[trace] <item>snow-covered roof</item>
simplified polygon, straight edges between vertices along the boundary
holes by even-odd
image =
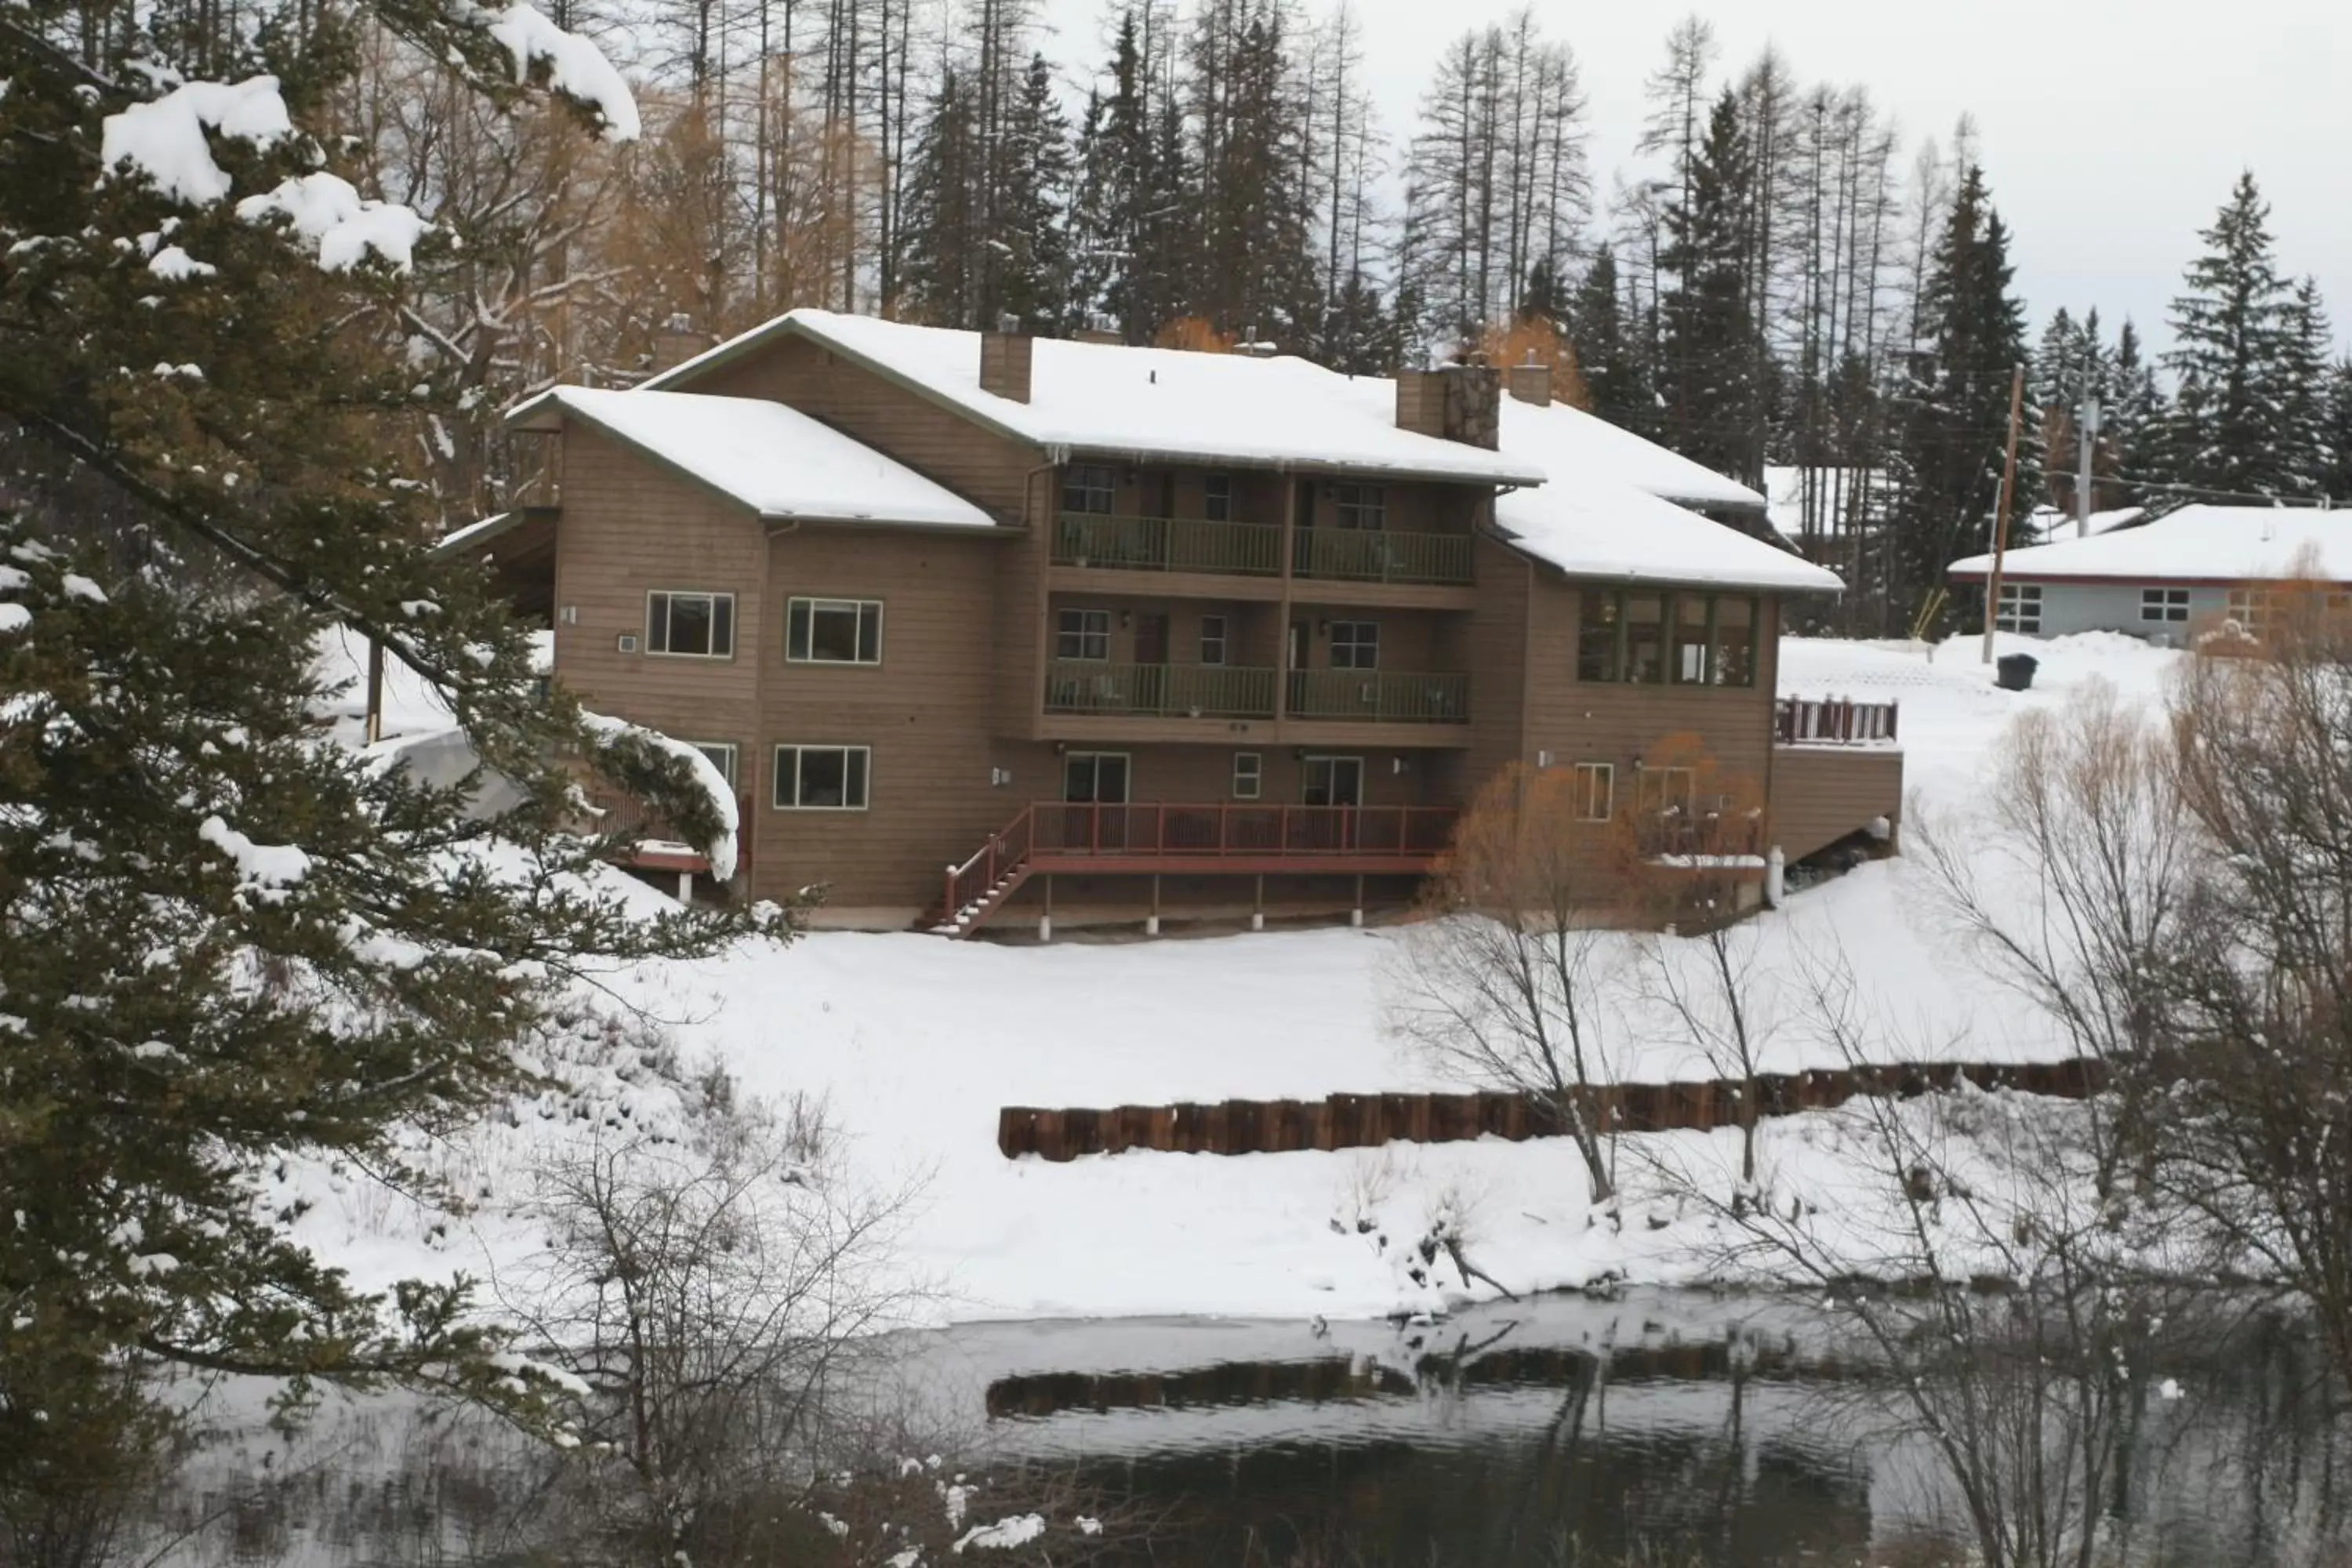
[[[1523,552],[1575,575],[1665,583],[1715,584],[1788,591],[1837,592],[1843,586],[1837,575],[1792,553],[1612,478],[1572,474],[1563,479],[1500,496],[1496,504],[1496,522]]]
[[[2227,582],[2273,580],[2297,574],[2306,567],[2322,581],[2352,583],[2352,510],[2191,505],[2148,523],[2085,538],[2070,538],[2008,552],[2002,568],[2005,579],[2021,581]],[[1991,556],[1979,554],[1951,563],[1950,574],[1958,578],[1982,577],[1991,570]]]
[[[640,391],[675,386],[702,369],[782,332],[803,335],[1020,439],[1045,447],[1122,457],[1381,472],[1402,477],[1492,484],[1539,484],[1546,475],[1503,454],[1396,427],[1391,383],[1357,382],[1382,389],[1378,407],[1348,393],[1350,379],[1296,357],[1220,354],[1038,338],[1032,341],[1031,399],[1025,404],[981,390],[981,334],[803,308],[646,381]]]
[[[508,417],[518,424],[553,410],[585,422],[656,458],[767,517],[982,528],[995,525],[988,513],[919,472],[789,406],[762,399],[645,390],[606,390],[559,385],[516,408]]]
[[[2075,514],[2047,504],[2036,507],[2018,526],[2031,542],[2052,542],[2078,536]],[[2137,525],[2147,520],[2146,509],[2137,506],[2091,512],[2086,533],[2091,537]]]
[[[1506,453],[1539,461],[1553,484],[1591,476],[1610,479],[1656,497],[1685,505],[1763,511],[1767,504],[1765,496],[1680,454],[1562,401],[1538,406],[1505,395],[1502,401],[1501,444]]]

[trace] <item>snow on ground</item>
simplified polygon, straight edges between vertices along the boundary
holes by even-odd
[[[906,1269],[940,1290],[935,1315],[950,1320],[1194,1313],[1345,1318],[1433,1305],[1442,1295],[1399,1260],[1440,1208],[1466,1215],[1472,1260],[1516,1289],[1576,1287],[1607,1275],[1667,1284],[1707,1277],[1715,1237],[1701,1218],[1636,1201],[1619,1227],[1595,1222],[1572,1143],[1552,1140],[1234,1157],[1130,1153],[1058,1164],[1003,1159],[994,1142],[1002,1105],[1090,1106],[1450,1087],[1381,1026],[1381,982],[1402,932],[1315,930],[1197,939],[1003,946],[910,934],[824,933],[695,965],[652,965],[613,977],[614,990],[667,1022],[685,1056],[714,1055],[752,1093],[824,1097],[862,1179],[877,1189],[919,1188],[900,1240]],[[2117,635],[2001,644],[2042,659],[2033,691],[1999,691],[1976,646],[1784,641],[1780,683],[1785,694],[1900,701],[1911,824],[1966,812],[2013,715],[2059,704],[2095,679],[2152,704],[2176,656]],[[1887,1052],[2032,1060],[2069,1053],[2023,1004],[1969,968],[1928,908],[1922,863],[1896,856],[1803,892],[1744,928],[1773,973],[1840,954],[1886,1033]],[[443,1234],[401,1202],[304,1174],[305,1235],[371,1282],[417,1268],[490,1273],[534,1244],[510,1208],[528,1195],[530,1159],[551,1139],[591,1126],[553,1097],[514,1126],[492,1125],[450,1154],[482,1206]],[[1766,1164],[1818,1194],[1860,1180],[1834,1118],[1804,1117],[1767,1124]],[[1689,1049],[1631,1016],[1618,1018],[1610,1055],[1621,1079],[1712,1075]],[[679,1114],[673,1091],[645,1073],[583,1067],[586,1102],[656,1124]],[[1652,1156],[1721,1171],[1737,1160],[1737,1133],[1644,1139]],[[1790,1004],[1767,1050],[1771,1068],[1835,1063]],[[1620,1153],[1632,1175],[1646,1156]]]

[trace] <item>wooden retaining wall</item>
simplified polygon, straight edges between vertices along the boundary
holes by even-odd
[[[1090,1109],[1002,1108],[998,1146],[1006,1158],[1034,1156],[1051,1162],[1139,1150],[1214,1155],[1377,1147],[1389,1142],[1448,1142],[1494,1136],[1514,1142],[1560,1134],[1555,1109],[1542,1098],[1487,1090],[1472,1093],[1336,1094],[1320,1100],[1249,1100]],[[2102,1078],[2098,1064],[2087,1058],[2033,1064],[1906,1064],[1758,1076],[1758,1113],[1766,1118],[1834,1108],[1859,1095],[1913,1096],[1967,1083],[2067,1099],[2084,1099]],[[1668,1084],[1621,1084],[1594,1090],[1586,1097],[1591,1113],[1608,1133],[1712,1129],[1739,1124],[1739,1080],[1715,1080]]]

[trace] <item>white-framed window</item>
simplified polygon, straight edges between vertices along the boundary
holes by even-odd
[[[883,606],[882,601],[806,597],[792,597],[788,602],[785,656],[788,662],[878,665],[882,661]]]
[[[2231,588],[2228,595],[2228,616],[2250,635],[2260,635],[2265,628],[2273,608],[2273,597],[2270,590],[2260,588]]]
[[[1330,624],[1331,668],[1376,670],[1379,661],[1379,624],[1371,621],[1335,621]]]
[[[2144,587],[2141,592],[2139,617],[2142,622],[2159,623],[2182,623],[2189,619],[2189,590],[2186,588]]]
[[[1263,786],[1263,755],[1255,752],[1238,752],[1233,754],[1232,786],[1233,799],[1254,802],[1261,797]]]
[[[1613,814],[1613,764],[1606,763],[1578,763],[1574,768],[1577,816],[1579,820],[1592,822],[1608,821]]]
[[[1224,666],[1228,661],[1228,623],[1226,616],[1221,615],[1202,615],[1200,625],[1200,648],[1199,662],[1204,666]]]
[[[735,742],[693,741],[687,742],[706,755],[718,769],[731,790],[738,786],[739,748]]]
[[[1108,610],[1065,608],[1057,613],[1055,658],[1067,660],[1108,661],[1109,658],[1110,617]]]
[[[733,594],[681,590],[652,590],[647,595],[646,649],[651,655],[728,659],[732,657],[735,602]]]
[[[1206,521],[1225,521],[1233,519],[1233,481],[1230,473],[1209,473],[1203,479],[1203,516]]]
[[[774,805],[777,810],[863,811],[868,807],[871,748],[862,745],[809,744],[781,744],[775,747]]]
[[[1344,530],[1380,531],[1385,527],[1385,487],[1378,484],[1340,483],[1334,486],[1335,520],[1338,527]]]
[[[1111,466],[1098,464],[1074,464],[1065,469],[1062,492],[1062,510],[1066,512],[1109,516],[1115,510],[1116,475]]]
[[[1996,626],[1998,630],[2038,636],[2042,628],[2042,586],[2037,584],[2002,584],[1996,605]]]
[[[1639,805],[1645,815],[1663,816],[1670,814],[1687,815],[1692,805],[1695,785],[1695,771],[1686,767],[1657,767],[1639,772]]]

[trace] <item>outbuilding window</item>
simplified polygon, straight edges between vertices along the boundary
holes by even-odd
[[[2189,594],[2187,588],[2147,587],[2142,590],[2139,617],[2142,622],[2158,623],[2182,623],[2189,619]]]
[[[2042,629],[2042,586],[2037,584],[2004,584],[2000,588],[1996,605],[1996,626],[1999,630],[2026,635],[2039,635]]]

